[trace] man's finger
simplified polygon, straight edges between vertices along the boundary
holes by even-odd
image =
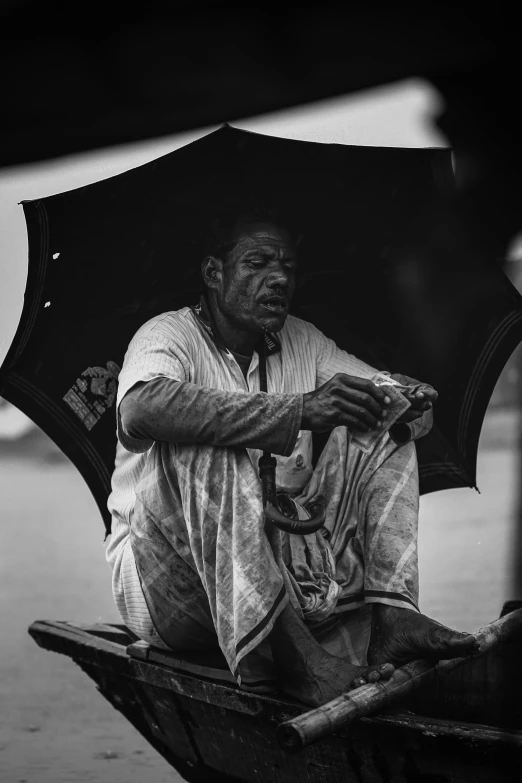
[[[351,431],[370,432],[372,429],[365,423],[353,416],[343,411],[339,413],[334,422],[332,422],[333,426],[346,426]]]
[[[338,390],[339,398],[350,403],[357,407],[362,407],[379,420],[382,416],[385,406],[376,401],[371,395],[366,392],[342,386]]]
[[[419,399],[426,399],[434,401],[438,398],[438,394],[436,390],[432,387],[428,386],[423,386],[415,392],[415,397]]]
[[[343,423],[343,426],[346,426],[350,431],[369,432],[373,429],[368,427],[365,423],[358,419],[352,416],[345,416]]]
[[[438,394],[435,389],[429,387],[425,387],[421,390],[418,390],[412,394],[411,392],[406,392],[405,395],[409,401],[413,404],[418,405],[427,405],[431,406],[438,398]]]
[[[410,423],[420,418],[422,413],[416,410],[412,407],[403,413],[399,420],[400,422]]]
[[[411,403],[411,408],[417,411],[424,412],[428,410],[432,407],[432,403],[423,399],[409,398],[409,400]]]
[[[373,429],[377,428],[380,420],[380,413],[376,416],[373,414],[360,404],[354,403],[351,400],[341,397],[338,403],[340,409],[344,415],[349,416],[353,419],[366,425],[369,429]]]
[[[390,398],[382,388],[377,386],[372,382],[367,379],[359,378],[340,373],[336,376],[336,380],[343,386],[346,388],[353,389],[369,394],[380,406],[387,405],[391,402]]]

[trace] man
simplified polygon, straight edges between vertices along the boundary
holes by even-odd
[[[472,636],[449,630],[418,612],[417,538],[418,485],[414,438],[428,430],[436,392],[429,386],[407,397],[391,379],[341,350],[312,325],[288,315],[296,284],[297,262],[295,246],[288,232],[274,223],[247,216],[218,227],[212,248],[201,265],[205,291],[200,307],[162,314],[143,326],[131,341],[120,376],[117,402],[119,443],[109,507],[113,516],[113,534],[106,553],[112,567],[115,598],[125,623],[147,642],[179,651],[220,647],[239,683],[245,686],[246,661],[269,644],[280,689],[308,704],[319,705],[352,687],[390,677],[394,666],[419,657],[450,658],[474,653],[475,643]],[[278,454],[277,483],[295,500],[294,507],[302,517],[318,499],[325,504],[325,535],[291,536],[265,525],[257,463],[262,450]],[[333,431],[315,470],[311,464],[311,433]],[[354,652],[353,617],[371,624],[369,636]],[[260,392],[259,355],[265,353],[268,393]]]

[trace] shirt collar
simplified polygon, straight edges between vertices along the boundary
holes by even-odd
[[[191,306],[191,310],[198,321],[207,333],[212,339],[218,348],[222,350],[228,350],[218,336],[214,334],[212,327],[212,321],[209,308],[204,295],[201,295],[199,304]],[[281,350],[281,344],[274,334],[266,333],[260,339],[264,339],[266,354],[269,355],[277,353]],[[261,345],[258,344],[255,349],[259,354]]]

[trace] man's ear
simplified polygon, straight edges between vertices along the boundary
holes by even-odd
[[[213,256],[206,256],[202,263],[201,270],[202,276],[206,286],[209,288],[216,288],[222,276],[222,268],[223,264],[222,260]]]

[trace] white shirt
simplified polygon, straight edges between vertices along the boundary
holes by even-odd
[[[254,352],[246,380],[231,352],[219,348],[189,307],[176,311],[168,312],[151,319],[139,329],[129,345],[120,375],[116,407],[135,384],[161,377],[190,382],[204,387],[234,391],[255,392],[260,391],[258,354]],[[153,442],[131,439],[123,430],[118,416],[118,441],[111,493],[108,500],[108,507],[112,517],[112,532],[106,550],[107,559],[112,569],[113,594],[124,623],[143,640],[164,647],[154,629],[142,590],[129,539],[129,517],[135,501],[135,489]],[[282,350],[270,356],[267,362],[268,393],[304,394],[317,388],[339,372],[365,378],[375,377],[376,370],[338,347],[312,324],[289,315],[283,328],[277,335]],[[298,491],[306,484],[312,474],[312,432],[299,431],[290,457],[278,456],[277,487]],[[261,451],[248,449],[252,462],[256,467]]]

